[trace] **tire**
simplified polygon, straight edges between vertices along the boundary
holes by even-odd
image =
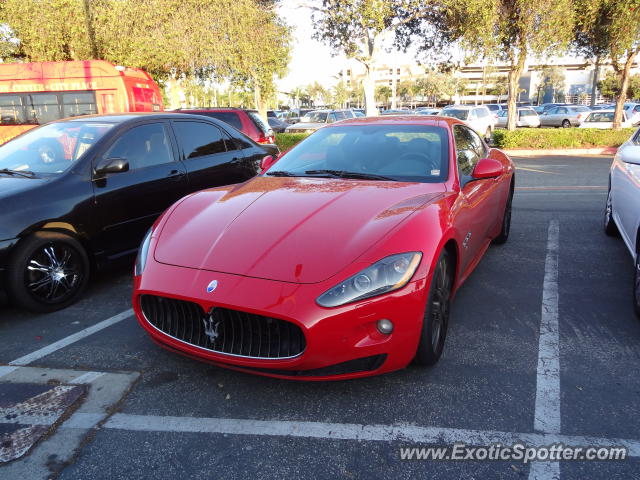
[[[509,237],[510,232],[511,220],[512,209],[513,189],[511,189],[510,193],[505,206],[505,210],[503,216],[500,234],[494,238],[493,243],[496,244],[502,244],[506,243]]]
[[[633,293],[633,299],[634,309],[636,317],[640,319],[640,253],[637,252],[634,270]]]
[[[38,232],[21,241],[11,255],[7,270],[7,291],[11,300],[17,305],[34,312],[41,313],[51,312],[67,307],[79,299],[87,285],[90,269],[88,256],[81,244],[71,236],[56,232]]]
[[[607,236],[618,236],[618,230],[612,215],[612,211],[611,190],[610,185],[609,187],[604,214],[604,230]]]
[[[563,120],[561,125],[563,129],[564,128],[570,128],[571,126],[571,122],[569,120],[565,119],[566,120]]]
[[[437,261],[429,292],[418,346],[414,362],[419,365],[430,366],[438,362],[444,348],[449,319],[451,290],[453,282],[453,270],[448,253],[445,249],[440,255]]]

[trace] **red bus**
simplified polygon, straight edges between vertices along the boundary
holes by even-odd
[[[162,99],[158,86],[146,72],[139,69],[118,66],[101,60],[77,61],[16,63],[0,64],[0,144],[31,128],[57,119],[82,115],[128,112],[162,111]]]

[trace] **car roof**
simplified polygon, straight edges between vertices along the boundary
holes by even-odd
[[[424,125],[444,127],[444,123],[450,126],[457,124],[464,125],[464,122],[454,118],[437,116],[413,115],[400,115],[372,117],[361,117],[348,119],[333,123],[322,128],[333,128],[339,126],[377,125]]]
[[[470,110],[476,108],[488,108],[484,105],[451,105],[443,108],[444,109],[453,109]]]
[[[207,112],[216,113],[221,112],[236,112],[240,111],[245,112],[259,112],[254,109],[247,109],[232,107],[190,107],[192,108],[177,109],[173,111],[176,112],[184,113],[193,112]]]
[[[156,120],[161,120],[181,118],[202,120],[202,115],[198,115],[186,113],[182,113],[162,112],[158,113],[154,112],[134,112],[130,113],[107,114],[89,115],[85,115],[57,120],[54,122],[96,122],[120,124],[129,122],[133,122],[141,119]]]

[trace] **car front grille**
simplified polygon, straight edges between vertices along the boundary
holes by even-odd
[[[214,352],[251,358],[259,358],[278,359],[295,357],[301,354],[306,346],[304,334],[298,326],[288,321],[222,308],[213,308],[207,314],[197,303],[152,295],[141,295],[140,305],[145,318],[153,327],[178,340]]]

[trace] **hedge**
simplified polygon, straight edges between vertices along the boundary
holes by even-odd
[[[284,152],[289,149],[302,140],[310,134],[304,133],[276,133],[275,138],[276,143],[282,152]]]
[[[509,131],[501,129],[496,130],[493,135],[495,145],[500,148],[509,149],[539,149],[572,148],[611,147],[616,147],[627,141],[636,129],[632,128],[627,128],[619,130],[603,129],[563,128],[556,129],[552,128],[542,128],[526,129],[522,128],[514,131]]]
[[[611,147],[616,147],[627,141],[636,130],[635,128],[627,128],[619,130],[603,129],[561,128],[557,129],[551,128],[542,128],[526,129],[522,128],[514,131],[499,129],[493,132],[494,145],[499,148],[510,149],[537,149]],[[283,153],[309,135],[305,133],[278,133],[276,137],[276,143]]]

